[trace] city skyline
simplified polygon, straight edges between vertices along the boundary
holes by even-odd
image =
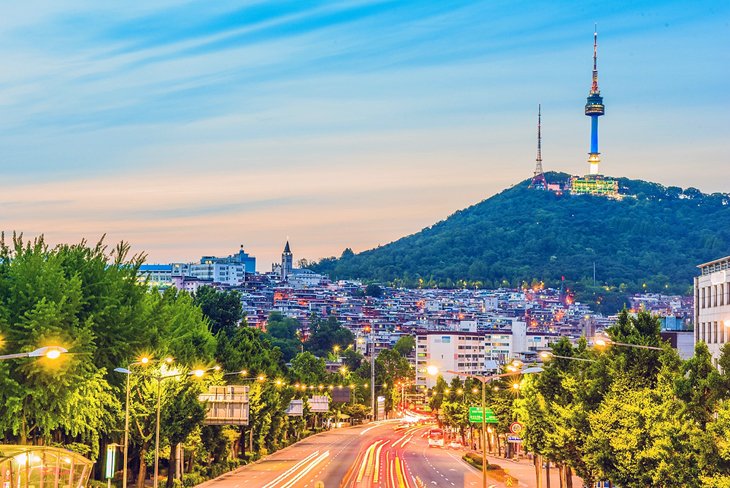
[[[70,1],[45,5],[29,3],[4,7],[0,81],[0,147],[2,151],[4,232],[19,231],[30,237],[44,233],[50,243],[95,240],[105,233],[109,244],[124,239],[149,255],[149,262],[189,261],[205,254],[228,255],[241,245],[258,259],[261,272],[277,261],[288,236],[295,259],[339,255],[346,246],[359,252],[415,232],[532,175],[535,150],[535,112],[541,103],[544,170],[585,174],[590,128],[582,111],[591,80],[594,22],[598,22],[601,88],[612,103],[601,124],[602,173],[726,193],[725,128],[717,98],[728,75],[729,7],[715,2],[635,2],[627,5],[561,2],[555,5],[416,2],[281,3],[225,4],[158,2],[156,6],[104,7],[91,2]]]

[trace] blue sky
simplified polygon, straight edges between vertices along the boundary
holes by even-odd
[[[603,173],[727,193],[729,162],[726,86],[730,72],[730,3],[721,1],[545,2],[404,1],[400,2],[239,2],[211,1],[107,2],[73,0],[16,2],[0,8],[0,153],[3,230],[46,235],[51,242],[74,242],[107,234],[110,242],[126,239],[153,262],[194,259],[202,254],[225,254],[241,245],[259,258],[261,270],[276,259],[287,236],[297,257],[316,258],[340,253],[345,246],[361,251],[414,232],[529,176],[534,168],[536,107],[543,104],[544,167],[583,175],[587,170],[589,119],[581,113],[590,85],[593,23],[599,23],[599,83],[607,108],[600,127]]]

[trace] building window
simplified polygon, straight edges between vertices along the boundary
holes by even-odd
[[[725,342],[725,327],[723,327],[723,324],[721,320],[720,322],[720,344],[724,344]]]
[[[714,321],[713,324],[713,333],[714,343],[717,343],[718,341],[718,325],[717,321]]]
[[[705,305],[705,289],[703,286],[700,291],[701,293],[701,308],[706,308]]]

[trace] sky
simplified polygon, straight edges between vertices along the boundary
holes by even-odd
[[[339,256],[347,246],[358,253],[418,231],[531,176],[535,166],[537,105],[542,104],[543,168],[585,175],[590,127],[583,111],[591,80],[594,22],[599,32],[599,83],[607,113],[600,121],[601,173],[727,193],[730,170],[727,87],[730,69],[730,2],[722,1],[402,1],[170,1],[28,0],[0,5],[0,229],[33,237],[42,234],[51,243],[127,241],[151,263],[197,260],[201,255],[226,255],[243,248],[258,258],[258,270],[266,272],[289,238],[295,259]]]

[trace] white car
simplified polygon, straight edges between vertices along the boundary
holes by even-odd
[[[452,441],[449,445],[451,448],[456,449],[460,449],[462,448],[462,444],[460,442],[456,441]]]

